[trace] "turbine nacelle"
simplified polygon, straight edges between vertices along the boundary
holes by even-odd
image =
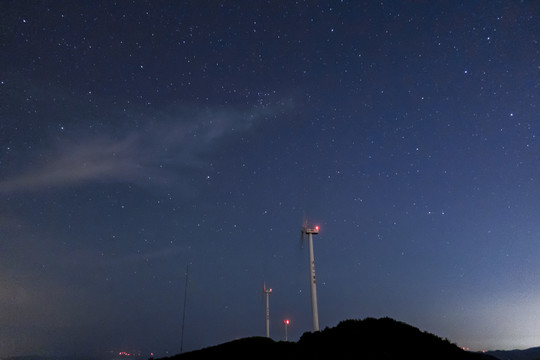
[[[304,227],[303,226],[302,232],[306,234],[318,234],[319,232],[319,227],[318,225],[312,228]]]
[[[317,235],[319,232],[319,226],[317,225],[313,227],[309,227],[307,224],[307,220],[304,224],[304,225],[301,230],[301,243],[303,243],[304,239],[304,235],[309,234],[313,235]]]

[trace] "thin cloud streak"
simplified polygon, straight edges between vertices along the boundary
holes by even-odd
[[[204,155],[212,151],[226,138],[247,131],[272,112],[268,107],[254,108],[244,112],[231,109],[208,110],[190,114],[191,121],[184,121],[185,113],[165,116],[165,120],[132,131],[121,138],[114,138],[110,136],[88,137],[77,142],[73,140],[57,143],[51,156],[45,158],[45,163],[33,168],[28,168],[19,175],[0,181],[0,193],[6,194],[25,191],[37,191],[64,186],[78,185],[85,182],[93,182],[109,181],[142,183],[165,181],[175,175],[162,168],[163,163],[173,164],[177,168],[200,168],[205,166]]]
[[[120,176],[126,177],[133,173],[135,169],[133,155],[137,146],[134,138],[128,138],[118,141],[101,137],[102,138],[91,139],[75,144],[65,145],[57,151],[52,159],[48,159],[46,164],[36,169],[27,169],[22,175],[0,182],[0,192],[11,192],[31,190],[61,186],[90,180],[103,179],[114,179]]]

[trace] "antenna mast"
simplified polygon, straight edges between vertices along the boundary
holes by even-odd
[[[182,325],[181,342],[180,349],[180,353],[184,352],[183,351],[184,328],[185,322],[186,307],[187,293],[188,283],[189,267],[189,263],[188,263],[186,268],[185,279],[185,284],[184,301],[183,308]]]

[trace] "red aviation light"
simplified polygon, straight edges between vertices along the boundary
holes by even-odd
[[[317,226],[319,225],[315,226],[315,229],[318,233],[319,229],[319,226]]]
[[[287,319],[283,322],[287,325],[289,325],[290,321]]]

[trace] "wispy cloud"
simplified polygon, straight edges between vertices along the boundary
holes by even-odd
[[[7,192],[30,190],[35,190],[92,180],[103,179],[117,179],[121,177],[128,178],[136,171],[135,155],[137,148],[137,139],[130,136],[120,140],[102,137],[87,139],[78,143],[65,144],[55,150],[51,157],[47,157],[42,164],[32,168],[28,168],[21,174],[0,182],[0,192]]]
[[[40,161],[35,161],[36,165],[26,168],[20,173],[0,181],[0,193],[8,193],[26,191],[38,191],[55,187],[74,185],[93,181],[148,182],[149,177],[159,181],[160,177],[173,175],[162,169],[164,164],[170,164],[177,168],[194,168],[205,166],[204,156],[215,150],[223,139],[246,132],[272,112],[268,106],[241,111],[233,109],[208,109],[201,111],[176,110],[168,114],[164,114],[159,120],[139,127],[135,130],[130,130],[118,138],[104,132],[93,136],[77,133],[77,139],[69,139],[49,144],[49,149],[41,149],[41,153],[51,155],[40,157]]]

